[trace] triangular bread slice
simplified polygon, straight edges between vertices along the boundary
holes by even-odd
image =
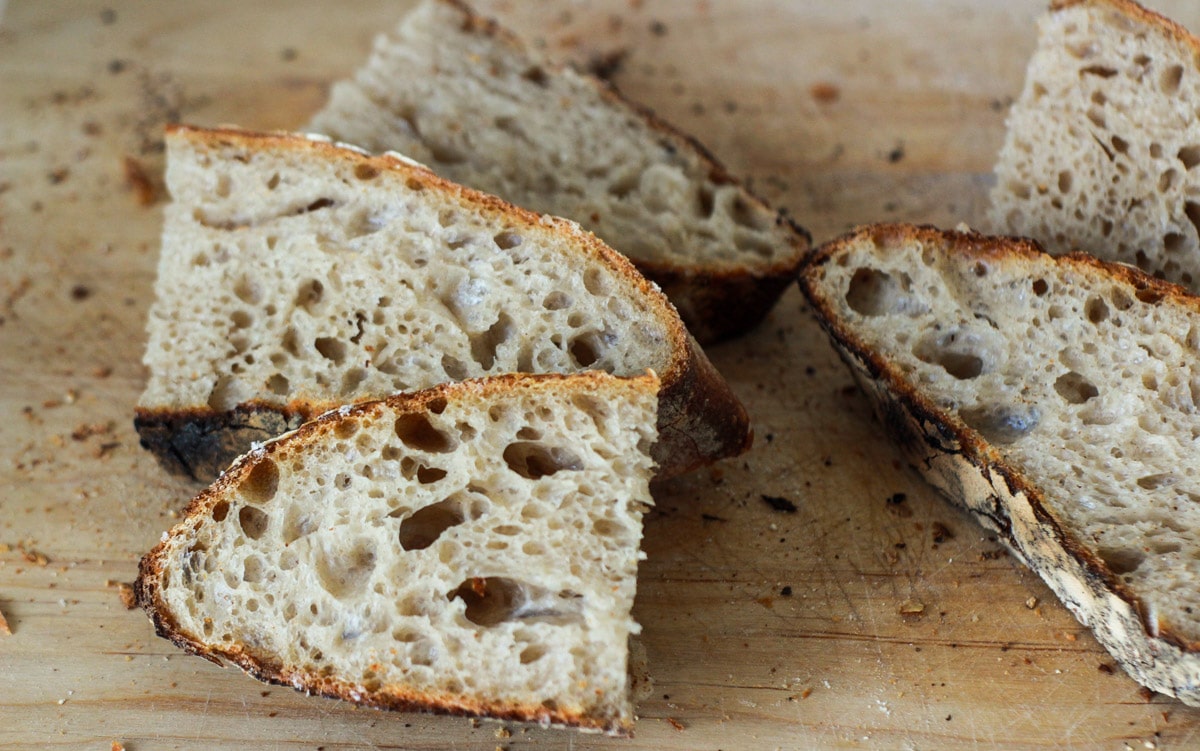
[[[1076,254],[1054,259],[1030,241],[902,225],[865,226],[820,248],[802,272],[801,285],[817,316],[864,391],[875,401],[878,416],[931,483],[1003,537],[1138,682],[1200,706],[1200,417],[1200,298],[1135,270]]]
[[[652,368],[662,379],[659,441],[654,454],[664,477],[746,450],[751,436],[746,411],[685,329],[672,305],[622,257],[571,222],[537,215],[447,181],[398,155],[372,156],[313,137],[173,126],[167,131],[167,183],[174,200],[165,209],[163,241],[145,358],[150,377],[137,407],[136,424],[143,442],[167,467],[209,481],[255,441],[263,441],[336,406],[462,379],[511,372],[572,372],[592,369],[633,376]]]
[[[427,164],[444,177],[502,197],[523,207],[575,220],[629,258],[665,291],[696,338],[704,345],[740,334],[761,320],[791,282],[809,242],[809,235],[748,191],[696,141],[621,96],[603,80],[549,62],[514,35],[456,0],[425,0],[390,31],[378,37],[369,60],[351,79],[335,84],[326,106],[306,128],[373,151],[396,150]]]
[[[1127,263],[1160,277],[1200,290],[1200,109],[1200,41],[1177,24],[1128,0],[1056,0],[1040,21],[1037,47],[1029,62],[1023,91],[1008,113],[1006,138],[995,168],[997,182],[991,194],[990,225],[996,232],[1034,237],[1054,254],[1080,249],[1103,259]]]
[[[652,374],[628,379],[587,372],[569,376],[500,375],[341,408],[254,449],[192,502],[183,519],[142,562],[136,592],[160,634],[193,654],[237,665],[259,679],[379,708],[444,712],[576,726],[624,735],[635,719],[627,674],[628,639],[640,629],[631,617],[644,511],[649,507],[658,382]]]

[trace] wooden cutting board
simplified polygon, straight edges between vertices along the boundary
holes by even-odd
[[[375,31],[396,22],[409,2],[115,2],[16,0],[0,7],[0,562],[0,606],[13,632],[0,638],[0,748],[130,749],[557,748],[683,749],[932,748],[1185,748],[1200,745],[1200,711],[1140,691],[1042,585],[980,528],[932,494],[900,460],[793,289],[755,333],[709,352],[753,414],[758,439],[753,452],[665,486],[647,523],[637,609],[655,687],[641,703],[636,739],[620,740],[411,714],[383,714],[268,686],[181,653],[154,635],[145,616],[122,606],[119,584],[134,579],[137,560],[173,522],[195,487],[166,476],[137,444],[130,416],[146,375],[139,363],[158,250],[161,126],[166,120],[297,128],[322,104],[329,84],[363,62]],[[1042,0],[885,2],[576,0],[542,4],[493,0],[480,5],[560,58],[621,54],[616,83],[698,137],[756,189],[824,240],[857,223],[879,220],[980,223],[1007,105],[1019,90]],[[1185,0],[1158,0],[1159,9],[1200,29],[1200,7]]]

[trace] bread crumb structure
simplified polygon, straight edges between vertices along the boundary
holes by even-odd
[[[1037,238],[1053,253],[1083,250],[1099,257],[1135,265],[1149,273],[1195,288],[1200,284],[1200,171],[1200,116],[1185,103],[1200,100],[1200,41],[1176,24],[1127,0],[1057,0],[1040,21],[1038,46],[1028,66],[1023,92],[1008,115],[1008,133],[996,166],[997,184],[992,193],[991,222],[997,231]]]
[[[595,373],[572,376],[501,376],[340,409],[250,453],[191,505],[186,518],[143,562],[138,595],[162,633],[195,654],[232,661],[262,679],[383,708],[432,710],[573,725],[623,734],[634,721],[627,675],[628,639],[640,629],[631,618],[643,514],[649,506],[658,381],[651,376],[625,380]]]
[[[1173,285],[1078,254],[1055,260],[1028,242],[899,225],[866,227],[824,247],[805,271],[802,285],[863,388],[877,400],[880,417],[917,459],[928,479],[1003,535],[1137,679],[1191,703],[1200,703],[1200,618],[1200,477],[1194,444],[1200,432],[1200,302]]]

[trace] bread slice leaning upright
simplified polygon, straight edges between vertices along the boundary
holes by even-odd
[[[625,735],[635,719],[627,674],[628,638],[640,630],[631,617],[644,511],[652,504],[650,446],[655,442],[658,379],[651,374],[628,379],[587,372],[569,376],[510,375],[469,381],[336,410],[248,453],[191,503],[183,520],[142,560],[136,592],[160,633],[191,653],[238,666],[259,679],[383,709],[422,710],[567,725]]]
[[[334,84],[329,101],[306,128],[374,151],[397,150],[431,166],[439,174],[534,210],[573,219],[628,257],[665,291],[696,338],[704,345],[737,335],[761,321],[790,283],[809,242],[809,235],[748,191],[693,139],[623,98],[602,80],[552,63],[511,33],[457,0],[424,0],[392,30],[379,36],[368,62],[350,79]]]
[[[1129,263],[1155,275],[1200,291],[1200,100],[1200,40],[1179,25],[1128,0],[1055,0],[1040,21],[1037,47],[1028,65],[1024,88],[1008,115],[1006,139],[995,167],[997,183],[991,194],[990,227],[998,232],[1034,237],[1054,254],[1080,249],[1102,258]]]
[[[931,483],[994,531],[1040,576],[1134,678],[1150,688],[1200,706],[1200,447],[1200,297],[1126,267],[1108,264],[1080,254],[1054,259],[1030,241],[901,225],[863,227],[818,249],[802,272],[801,285],[819,321],[877,409],[879,418]]]
[[[618,254],[570,221],[537,215],[446,180],[398,155],[370,156],[316,137],[172,126],[167,133],[167,184],[173,199],[165,210],[162,247],[145,359],[150,375],[135,418],[142,441],[169,468],[209,481],[249,447],[336,406],[463,379],[512,372],[574,372],[592,369],[633,376],[652,368],[662,379],[659,440],[654,450],[661,476],[669,476],[747,449],[751,435],[745,409],[688,333],[669,301]]]

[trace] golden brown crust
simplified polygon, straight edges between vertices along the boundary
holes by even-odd
[[[670,359],[659,375],[663,383],[660,407],[660,440],[654,451],[660,478],[674,476],[725,457],[737,455],[749,448],[750,422],[743,406],[692,338],[668,298],[624,257],[571,221],[537,214],[513,205],[501,199],[440,178],[427,169],[395,154],[372,156],[330,141],[284,133],[266,133],[227,128],[208,129],[179,124],[167,125],[168,137],[175,134],[216,146],[229,145],[243,149],[314,150],[330,161],[372,166],[380,171],[394,172],[429,189],[452,195],[507,224],[535,234],[555,233],[582,255],[609,266],[625,285],[630,297],[642,300],[654,318],[666,326]],[[251,401],[220,413],[204,405],[168,410],[139,409],[135,421],[143,446],[152,451],[167,470],[208,482],[252,444],[295,427],[304,420],[340,404],[328,401],[300,400],[281,406]]]
[[[1083,6],[1110,9],[1135,22],[1147,25],[1160,31],[1175,41],[1190,48],[1196,54],[1200,54],[1200,40],[1185,28],[1172,20],[1131,0],[1051,0],[1050,11],[1057,12],[1070,8]]]
[[[185,651],[219,665],[232,663],[259,680],[296,689],[310,695],[339,699],[378,709],[475,716],[544,724],[556,724],[606,732],[613,735],[630,736],[632,727],[613,718],[594,717],[540,704],[518,704],[483,700],[457,694],[420,692],[397,684],[373,689],[328,676],[315,675],[283,664],[268,655],[238,644],[206,645],[200,637],[184,630],[172,616],[160,590],[171,536],[185,530],[199,519],[210,517],[213,508],[244,482],[253,469],[265,459],[317,439],[321,434],[335,431],[339,422],[348,416],[367,416],[386,408],[400,413],[428,411],[435,402],[468,396],[473,392],[483,396],[519,388],[537,388],[543,383],[571,379],[579,389],[603,389],[608,378],[596,372],[576,374],[509,374],[432,387],[423,391],[397,395],[328,412],[240,457],[218,480],[193,498],[185,510],[183,520],[140,560],[138,577],[134,584],[136,600],[153,623],[156,633]],[[633,378],[643,388],[652,388],[656,378],[650,375]]]
[[[920,466],[933,454],[952,455],[984,476],[999,477],[1008,497],[1024,497],[1043,534],[1080,567],[1085,585],[1095,593],[1113,593],[1135,612],[1145,633],[1186,653],[1200,653],[1200,645],[1170,630],[1169,626],[1151,620],[1148,608],[1092,550],[1074,536],[1046,504],[1044,493],[1007,462],[979,433],[937,405],[910,384],[898,366],[882,356],[845,324],[820,288],[819,270],[849,245],[870,240],[881,246],[913,243],[949,246],[962,255],[1008,263],[1032,261],[1070,266],[1102,273],[1115,283],[1128,286],[1132,295],[1147,303],[1166,301],[1200,313],[1200,299],[1177,285],[1160,280],[1131,267],[1106,262],[1081,253],[1053,258],[1035,241],[1019,237],[987,236],[973,232],[944,231],[928,225],[865,225],[816,249],[800,273],[800,286],[820,324],[863,387],[878,401],[880,418],[887,430]],[[1006,536],[1006,542],[1026,556],[1013,532],[1008,510],[997,496],[989,511],[986,503],[976,503],[951,491],[949,495]]]

